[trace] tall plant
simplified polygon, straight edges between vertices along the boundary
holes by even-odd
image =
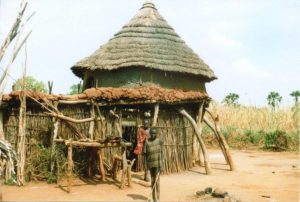
[[[279,96],[281,95],[277,92],[273,91],[272,92],[271,91],[267,97],[268,105],[274,110],[279,107],[279,104],[282,100],[282,96]]]

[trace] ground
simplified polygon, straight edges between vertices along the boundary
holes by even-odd
[[[204,167],[196,167],[189,171],[161,176],[161,201],[223,201],[219,199],[208,199],[208,197],[196,198],[196,191],[203,190],[207,187],[220,188],[226,191],[231,195],[244,202],[274,201],[291,202],[296,202],[300,200],[299,195],[300,181],[299,154],[295,152],[273,152],[251,151],[232,151],[234,160],[237,167],[237,171],[231,172],[225,162],[220,152],[216,150],[209,150],[213,170],[211,175],[204,175]],[[110,181],[102,183],[97,180],[82,180],[78,179],[74,180],[74,185],[70,194],[66,193],[66,183],[63,181],[58,184],[37,183],[32,182],[23,187],[2,185],[1,189],[3,194],[3,201],[105,201],[146,201],[150,194],[150,188],[141,184],[137,178],[141,177],[141,174],[133,174],[134,180],[132,187],[120,190],[115,182]]]

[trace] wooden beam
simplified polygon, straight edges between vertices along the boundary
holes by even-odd
[[[193,127],[196,133],[196,136],[202,148],[203,153],[204,157],[204,161],[205,165],[206,174],[211,174],[211,169],[209,161],[209,159],[205,145],[203,140],[202,139],[201,135],[201,131],[199,130],[197,125],[194,119],[182,108],[178,110],[180,114],[181,114],[189,120]]]
[[[122,146],[129,147],[131,146],[131,143],[106,143],[90,142],[86,142],[72,141],[72,145],[74,146],[81,147],[94,147],[99,148],[114,147],[118,147]],[[56,139],[55,142],[60,143],[64,143],[66,146],[70,145],[70,141],[68,140],[60,139]]]
[[[63,115],[62,114],[58,114],[51,112],[53,113],[45,112],[45,114],[49,114],[47,115],[54,117],[67,121],[75,123],[83,123],[87,122],[94,121],[94,118],[79,119],[81,120],[71,118]]]

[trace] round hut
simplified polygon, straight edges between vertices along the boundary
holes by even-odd
[[[123,166],[121,187],[123,187],[126,174],[133,168],[137,171],[143,170],[143,161],[142,156],[133,154],[139,129],[145,118],[151,119],[152,126],[157,128],[159,137],[163,140],[164,166],[164,173],[178,172],[189,169],[198,161],[200,165],[204,165],[208,175],[211,171],[209,161],[205,145],[201,137],[202,123],[206,123],[214,132],[226,160],[232,171],[234,168],[228,146],[217,125],[217,118],[207,108],[211,98],[206,94],[205,83],[217,78],[208,65],[190,48],[185,43],[174,30],[158,12],[154,4],[150,2],[146,2],[134,17],[111,39],[92,54],[78,62],[71,68],[74,74],[83,79],[83,93],[75,95],[52,95],[29,91],[13,92],[3,97],[0,113],[0,130],[4,131],[5,137],[20,153],[17,158],[28,162],[18,167],[17,175],[23,177],[18,181],[24,181],[24,176],[42,176],[45,180],[50,174],[40,172],[48,169],[52,173],[62,170],[66,170],[68,179],[68,191],[70,191],[72,182],[73,160],[77,162],[77,170],[90,176],[99,171],[103,181],[108,174],[114,178],[119,159]],[[57,144],[63,144],[68,151],[64,150],[68,166],[61,170],[59,160],[51,154],[58,148]],[[46,151],[50,151],[51,158],[44,159],[46,169],[39,168],[40,164],[35,157],[39,155],[41,146]],[[19,135],[18,127],[23,126],[23,134]],[[129,173],[127,179],[132,179]]]
[[[217,78],[214,73],[206,63],[190,48],[186,44],[174,30],[158,12],[154,4],[150,2],[146,2],[134,17],[118,32],[107,43],[102,46],[91,55],[83,59],[77,63],[71,68],[74,74],[84,80],[83,85],[85,89],[93,87],[130,87],[139,86],[146,83],[150,83],[158,85],[165,88],[202,91],[205,92],[205,83],[213,80]]]

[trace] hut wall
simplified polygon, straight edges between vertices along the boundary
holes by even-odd
[[[84,88],[88,88],[91,83],[92,79],[94,87],[120,87],[129,86],[127,87],[139,86],[144,83],[151,83],[159,85],[162,87],[176,89],[190,90],[199,91],[206,91],[205,86],[205,79],[202,79],[194,75],[156,70],[152,69],[148,69],[141,67],[134,67],[130,68],[124,68],[116,70],[108,71],[86,71],[84,78]]]
[[[163,150],[164,158],[164,169],[166,173],[180,172],[191,168],[193,160],[193,138],[194,132],[192,127],[188,121],[181,115],[174,110],[166,109],[160,109],[157,123],[158,135],[164,142]],[[36,149],[41,147],[50,149],[51,139],[53,131],[54,119],[44,114],[45,111],[38,106],[27,104],[26,133],[27,159],[38,163]],[[119,136],[125,131],[122,131],[122,117],[121,108],[116,107],[112,108],[100,108],[102,121],[99,121],[100,131],[95,124],[94,128],[93,139],[102,139],[109,136]],[[7,107],[3,112],[4,116],[3,125],[6,139],[15,146],[17,145],[18,124],[19,106],[15,106]],[[90,161],[97,170],[97,158],[95,149],[79,148],[74,150],[74,156],[75,164],[86,172],[87,166]],[[64,115],[77,119],[82,119],[91,117],[91,104],[79,104],[75,105],[59,105],[58,108]],[[60,121],[58,132],[58,136],[64,139],[70,139],[77,140],[81,138],[76,136],[74,130],[70,130],[64,122]],[[121,154],[121,148],[104,148],[104,154],[107,164],[111,166],[113,157]],[[77,124],[72,124],[76,131],[85,138],[90,137],[88,133],[91,122]],[[142,123],[140,119],[143,110],[137,110],[130,113],[130,120],[140,122],[136,126]],[[109,110],[114,110],[119,117],[113,116]],[[39,173],[38,170],[31,170],[30,173]],[[124,115],[126,114],[126,109],[122,108]],[[133,125],[133,132],[136,132],[136,130]],[[35,169],[31,167],[30,169]]]
[[[164,161],[164,172],[169,173],[178,172],[190,169],[192,167],[193,157],[193,136],[194,132],[192,127],[188,121],[188,120],[183,117],[178,113],[173,111],[166,111],[164,110],[159,113],[157,125],[158,133],[159,137],[163,140],[164,145],[163,149]]]

